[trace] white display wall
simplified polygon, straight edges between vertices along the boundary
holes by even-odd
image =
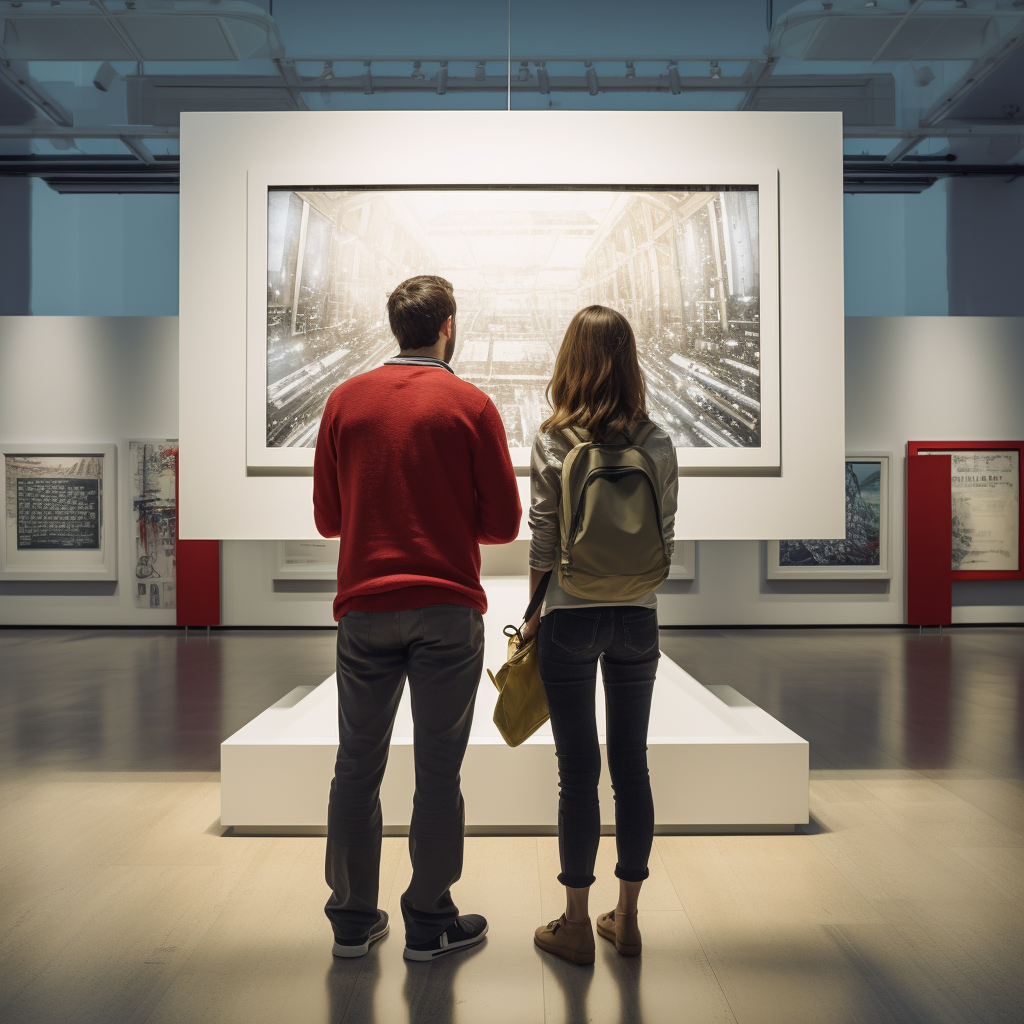
[[[117,446],[118,582],[41,581],[37,582],[0,582],[0,623],[25,625],[166,626],[175,624],[174,609],[133,607],[131,570],[135,555],[129,499],[128,439],[176,437],[178,412],[177,317],[100,317],[28,316],[0,318],[0,442],[11,444],[77,444]]]
[[[661,619],[667,625],[898,624],[904,620],[903,505],[904,445],[909,439],[1020,439],[1024,428],[1024,318],[899,318],[851,318],[846,321],[846,429],[848,450],[892,451],[892,581],[766,581],[763,541],[705,541],[698,544],[695,580],[667,582],[660,595]],[[0,442],[116,442],[120,461],[119,563],[123,570],[131,556],[124,487],[128,478],[123,441],[127,438],[177,436],[177,325],[174,318],[0,317]],[[226,541],[222,547],[223,624],[230,626],[330,626],[333,591],[330,582],[274,581],[275,541]],[[133,608],[123,572],[119,584],[0,583],[0,623],[35,625],[172,625],[174,611]],[[971,581],[954,584],[954,622],[1024,622],[1024,582]],[[524,541],[508,548],[484,549],[484,571],[507,576],[526,563]]]
[[[844,523],[842,311],[842,124],[837,113],[749,112],[314,112],[183,113],[180,232],[181,401],[180,405],[182,537],[235,539],[314,538],[308,452],[292,450],[287,472],[257,457],[247,430],[247,402],[265,403],[265,383],[247,395],[247,364],[259,385],[259,349],[266,316],[266,217],[268,187],[435,186],[667,187],[685,189],[686,184],[757,185],[762,209],[760,264],[764,427],[761,449],[683,449],[691,468],[679,488],[684,502],[677,523],[692,538],[752,538],[788,530],[815,537],[840,533]],[[543,154],[541,159],[509,159],[515,153]],[[429,161],[411,155],[437,151]]]

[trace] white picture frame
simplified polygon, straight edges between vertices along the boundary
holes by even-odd
[[[273,580],[317,580],[334,581],[337,577],[340,543],[336,538],[278,540],[275,545],[275,556],[273,574]]]
[[[685,465],[680,476],[690,510],[686,532],[693,539],[761,539],[767,536],[837,536],[843,531],[844,402],[841,155],[842,117],[836,112],[672,111],[261,111],[183,113],[182,122],[179,393],[181,537],[251,540],[316,538],[310,466],[262,467],[251,465],[247,455],[247,332],[253,328],[264,350],[266,241],[249,237],[249,205],[261,213],[269,183],[383,188],[410,184],[408,156],[444,137],[452,142],[438,161],[416,162],[415,184],[425,187],[497,183],[604,186],[709,183],[757,185],[762,199],[775,194],[779,211],[772,226],[765,201],[759,203],[760,250],[765,262],[760,288],[761,321],[775,332],[783,349],[771,383],[766,356],[774,344],[762,337],[765,462],[760,468]],[[767,426],[776,419],[767,402],[772,401],[788,427],[769,459]],[[544,152],[544,161],[509,161],[513,152]],[[597,138],[614,140],[595,162],[590,156]],[[718,457],[721,449],[686,449],[694,459]],[[768,262],[783,270],[774,289],[768,281]],[[727,449],[741,459],[754,449]]]
[[[696,576],[696,542],[692,540],[676,540],[668,580],[694,580]]]
[[[52,581],[111,582],[117,580],[117,509],[118,503],[117,444],[0,444],[0,486],[3,490],[3,515],[0,542],[0,581]],[[69,532],[62,541],[57,531],[45,536],[37,535],[45,525],[45,517],[30,527],[25,525],[29,504],[37,500],[41,502],[67,500],[80,503],[73,513],[80,518],[78,544]],[[77,481],[76,494],[69,499],[55,495],[32,495],[20,491],[19,481]],[[97,517],[95,547],[85,534],[90,530],[84,520],[93,515]],[[35,514],[43,518],[50,514],[41,510]],[[37,534],[33,539],[23,540],[33,531]],[[95,514],[88,510],[95,503]]]
[[[759,361],[759,446],[681,447],[676,449],[679,466],[685,470],[763,471],[780,467],[780,360],[778,235],[779,229],[779,172],[776,164],[748,157],[735,160],[714,178],[680,181],[678,167],[643,168],[645,187],[652,192],[667,189],[678,193],[694,189],[695,209],[709,205],[699,197],[720,195],[719,189],[757,189],[759,291],[757,328]],[[270,475],[312,471],[315,447],[271,447],[267,443],[268,422],[267,321],[268,197],[271,191],[324,192],[352,187],[354,191],[383,192],[393,190],[416,192],[437,187],[437,182],[394,180],[392,175],[371,187],[355,187],[343,157],[331,168],[329,182],[323,179],[324,169],[304,167],[300,158],[288,172],[277,166],[249,166],[247,181],[246,451],[247,467],[250,472]],[[538,166],[526,180],[507,182],[507,163],[496,159],[489,181],[465,180],[454,167],[450,173],[457,180],[441,183],[481,193],[493,190],[498,196],[518,186],[527,190],[618,192],[625,196],[638,191],[633,184],[642,170],[621,171],[619,179],[590,185],[586,176],[593,171],[585,162],[576,163],[577,182],[545,180],[543,166]],[[673,354],[672,360],[682,360],[667,369],[676,390],[702,388],[714,381],[707,366]],[[516,467],[530,466],[530,446],[510,446],[511,460]],[[311,420],[303,436],[315,438],[316,419]],[[291,375],[300,376],[322,364],[315,362]],[[748,400],[734,389],[730,393],[740,402]],[[704,414],[692,417],[698,428]],[[386,317],[382,290],[381,317]],[[388,356],[399,353],[396,342]],[[716,401],[723,406],[724,395],[716,395]],[[459,348],[453,364],[458,366]],[[733,407],[742,416],[740,404]]]
[[[892,579],[891,532],[891,509],[890,504],[892,452],[848,452],[845,458],[846,466],[879,464],[878,489],[878,533],[879,561],[877,565],[853,565],[831,564],[809,565],[781,565],[780,558],[782,553],[781,542],[776,540],[767,542],[767,554],[766,577],[770,580],[794,580],[823,579],[837,580]],[[849,530],[851,514],[851,502],[847,500],[847,517]]]

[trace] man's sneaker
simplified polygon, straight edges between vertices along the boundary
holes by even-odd
[[[370,946],[387,935],[389,930],[389,923],[388,914],[382,910],[378,910],[378,919],[372,927],[366,941],[356,944],[348,944],[335,941],[332,952],[335,957],[349,958],[365,956],[369,950]]]
[[[429,942],[418,944],[406,944],[403,955],[406,960],[428,961],[440,956],[469,948],[481,942],[487,933],[488,927],[486,919],[479,915],[466,915],[457,917],[456,921],[443,933]]]

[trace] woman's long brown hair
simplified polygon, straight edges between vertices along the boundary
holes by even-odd
[[[583,428],[594,441],[610,441],[621,432],[627,432],[647,419],[645,382],[639,366],[634,335],[628,320],[617,311],[600,305],[593,305],[580,310],[570,322],[557,356],[553,375],[547,389],[547,397],[553,412],[541,426],[543,432],[552,432],[568,427]]]

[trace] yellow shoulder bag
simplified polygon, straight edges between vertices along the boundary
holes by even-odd
[[[509,747],[517,747],[548,720],[549,714],[543,683],[540,676],[536,636],[524,641],[520,627],[505,625],[503,632],[509,639],[507,660],[496,675],[488,670],[488,674],[498,691],[493,720]],[[543,599],[551,575],[550,571],[542,577],[524,615],[524,625],[530,620]]]

